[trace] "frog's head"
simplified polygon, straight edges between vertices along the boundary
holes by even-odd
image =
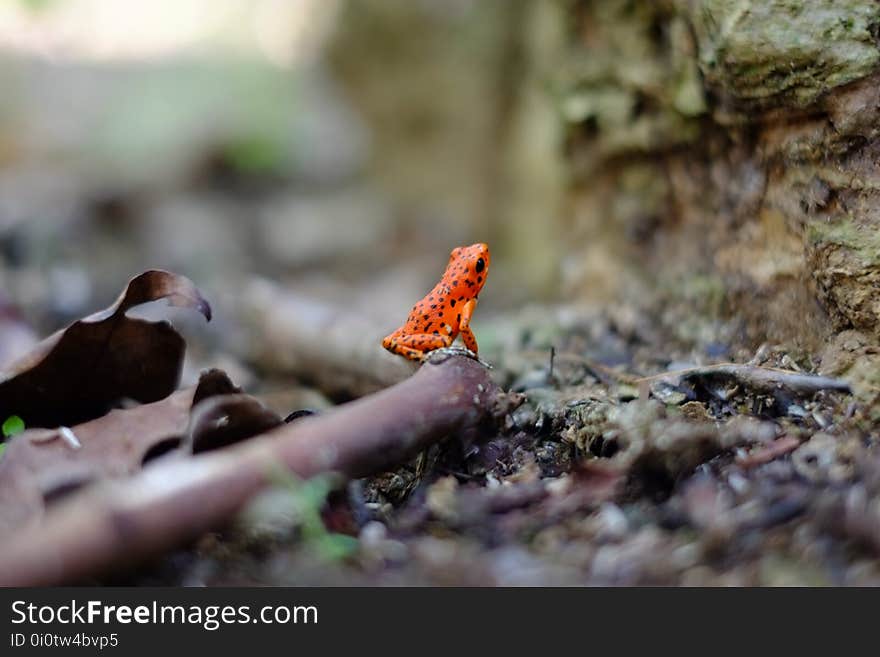
[[[476,286],[472,290],[475,297],[485,282],[488,273],[490,262],[490,254],[488,245],[484,243],[477,243],[469,246],[456,247],[451,253],[449,267],[458,268],[465,280],[470,281]]]

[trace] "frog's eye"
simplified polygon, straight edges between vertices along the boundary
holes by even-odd
[[[476,266],[475,268],[477,273],[481,273],[485,268],[485,263],[482,257],[477,260]]]

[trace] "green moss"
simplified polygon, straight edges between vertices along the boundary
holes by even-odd
[[[828,90],[868,75],[880,64],[877,29],[880,24],[880,3],[873,0],[700,0],[692,5],[691,15],[698,36],[701,67],[708,83],[718,87],[735,100],[750,106],[787,105],[797,107],[807,107]]]
[[[850,218],[846,220],[828,223],[822,221],[810,223],[807,228],[807,237],[813,246],[830,243],[843,247],[852,251],[864,265],[870,267],[880,265],[880,230],[876,227],[858,224]]]
[[[677,112],[686,117],[697,117],[706,112],[707,108],[702,81],[696,60],[689,60],[682,67],[673,90],[673,106]]]
[[[696,48],[688,23],[669,2],[650,3],[622,0],[606,0],[599,3],[581,3],[572,32],[579,37],[585,33],[595,36],[578,41],[555,78],[559,110],[568,123],[580,126],[593,146],[598,160],[626,153],[652,151],[693,142],[701,134],[698,118],[707,111],[701,75],[696,57]]]
[[[715,319],[721,315],[726,293],[726,288],[723,278],[717,275],[701,274],[694,274],[682,281],[681,295],[684,300],[693,303],[697,307],[705,311],[706,315]]]

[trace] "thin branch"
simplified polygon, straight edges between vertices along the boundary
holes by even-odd
[[[268,281],[261,280],[250,285],[242,296],[252,337],[248,340],[246,358],[265,370],[300,376],[329,395],[354,398],[375,392],[410,377],[416,366],[381,349],[381,339],[389,328],[377,325],[368,318],[340,305],[331,304],[283,289]]]
[[[763,465],[794,451],[801,445],[801,441],[793,436],[785,436],[776,440],[769,445],[742,457],[737,458],[737,463],[743,468],[748,469]]]
[[[634,384],[662,382],[677,385],[683,381],[691,381],[703,378],[716,377],[727,378],[743,384],[755,390],[766,391],[783,388],[797,394],[808,395],[824,390],[843,392],[851,392],[850,385],[844,380],[822,376],[806,374],[785,370],[733,363],[724,363],[663,373],[633,380]]]

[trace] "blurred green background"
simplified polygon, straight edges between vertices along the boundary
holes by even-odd
[[[522,27],[532,9],[524,2],[454,0],[345,2],[341,0],[198,0],[121,3],[110,0],[4,0],[0,6],[0,288],[40,327],[48,329],[110,301],[130,275],[157,266],[189,275],[215,300],[253,275],[268,277],[300,292],[353,304],[393,328],[409,306],[438,278],[451,247],[486,240],[493,248],[494,272],[483,302],[492,309],[555,293],[560,264],[554,234],[562,187],[561,148],[552,109],[532,68]]]

